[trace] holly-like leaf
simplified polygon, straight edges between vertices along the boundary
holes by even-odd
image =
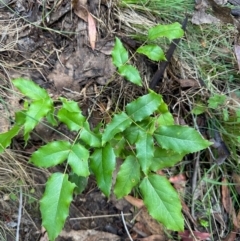
[[[36,166],[41,167],[46,167],[46,168],[54,166],[61,163],[66,160],[71,150],[71,145],[69,142],[65,141],[55,141],[47,144],[41,147],[36,151],[33,153],[30,159],[30,162],[34,163]]]
[[[68,162],[72,169],[74,173],[75,173],[80,176],[86,177],[90,175],[88,165],[89,152],[86,148],[79,144],[76,144],[72,146],[71,151],[69,154],[68,158]]]
[[[153,137],[149,133],[145,132],[142,131],[140,134],[136,143],[136,153],[137,151],[136,157],[138,158],[142,171],[147,175],[150,166],[154,155],[154,148]]]
[[[27,80],[23,78],[19,78],[12,81],[15,87],[23,94],[29,98],[33,100],[37,100],[50,99],[50,98],[46,90],[40,87],[32,81],[31,80]]]
[[[123,137],[119,140],[114,139],[114,142],[110,142],[112,143],[112,146],[114,146],[114,152],[117,157],[120,157],[123,153],[126,147],[126,142],[125,137],[124,139]]]
[[[53,107],[52,107],[50,111],[47,113],[46,118],[49,124],[51,124],[53,126],[57,126],[58,124],[57,120],[55,119],[54,112],[55,111]]]
[[[126,49],[124,47],[122,43],[119,38],[116,37],[115,44],[112,52],[113,64],[118,68],[123,65],[128,61],[128,53]]]
[[[29,137],[29,133],[33,130],[42,118],[46,116],[51,109],[53,104],[52,100],[49,98],[45,98],[47,99],[42,99],[36,100],[32,102],[29,108],[26,112],[26,116],[24,126],[24,137],[25,141],[27,141]]]
[[[150,59],[154,61],[166,60],[166,58],[163,51],[158,45],[153,45],[153,44],[151,45],[146,45],[142,46],[137,49],[137,52],[145,55]]]
[[[154,157],[152,160],[150,168],[153,172],[154,171],[160,170],[167,167],[171,167],[173,166],[180,161],[181,161],[185,154],[180,154],[175,152],[171,150],[161,149],[163,148],[157,148],[154,153]]]
[[[59,110],[57,116],[60,121],[66,124],[70,131],[78,131],[83,125],[84,120],[85,122],[85,118],[82,114],[77,102],[73,101],[70,101],[64,98],[60,98],[63,104],[62,108]]]
[[[90,130],[89,124],[88,122],[84,122],[83,125],[83,129],[81,131],[80,135],[80,139],[82,140],[91,147],[101,147],[101,141],[99,137],[94,133]]]
[[[139,126],[135,125],[131,125],[131,126],[127,128],[124,132],[124,136],[130,144],[133,144],[131,145],[135,144],[138,138],[139,133],[141,133],[141,128],[140,130]]]
[[[131,65],[130,65],[127,64],[123,65],[118,68],[119,74],[126,78],[129,81],[139,86],[142,86],[142,82],[139,72],[135,67]]]
[[[120,169],[117,176],[116,183],[114,188],[114,192],[117,198],[121,198],[129,194],[133,187],[137,185],[139,183],[140,179],[140,166],[137,160],[134,156],[128,156],[124,161],[120,168]]]
[[[109,143],[104,146],[104,147],[95,150],[90,159],[90,166],[95,176],[96,176],[97,184],[100,189],[107,197],[110,195],[110,191],[112,183],[112,174],[115,168],[116,160],[114,152],[112,148]]]
[[[12,138],[15,137],[18,133],[20,129],[20,127],[16,125],[12,127],[8,132],[2,133],[0,135],[0,153],[4,152],[4,151],[11,143]]]
[[[152,217],[160,222],[168,229],[175,231],[182,231],[184,227],[184,220],[183,216],[181,212],[181,203],[177,193],[170,183],[165,177],[158,175],[154,174],[150,174],[149,176],[144,178],[140,185],[140,190],[143,196],[143,200],[149,212]]]
[[[50,176],[47,182],[45,191],[43,196],[40,202],[40,209],[42,217],[42,224],[47,231],[48,235],[50,241],[54,241],[59,234],[63,228],[66,219],[69,214],[69,207],[71,202],[73,198],[73,191],[76,185],[68,181],[68,175],[60,173],[55,173]]]
[[[152,91],[150,91],[150,93],[141,97],[130,103],[126,106],[126,111],[129,116],[135,121],[140,121],[154,113],[154,111],[156,111],[161,103],[162,99],[162,97],[154,92]]]
[[[123,112],[119,114],[115,114],[113,118],[110,123],[108,123],[103,133],[102,138],[102,143],[103,145],[110,140],[118,133],[122,132],[128,127],[129,127],[132,122],[132,121],[126,113]]]
[[[148,33],[148,37],[150,40],[154,40],[161,37],[166,37],[170,40],[179,38],[183,37],[184,33],[183,28],[182,30],[181,24],[180,24],[176,22],[172,24],[158,25],[150,29]]]
[[[87,186],[88,182],[88,177],[85,177],[79,176],[75,173],[70,173],[69,176],[69,181],[75,184],[77,186],[74,189],[74,193],[76,194],[80,194],[84,191]]]
[[[154,136],[161,147],[165,149],[172,150],[178,153],[186,153],[184,154],[196,152],[206,148],[212,144],[212,143],[202,138],[202,137],[197,131],[192,128],[184,126],[171,125],[169,126],[161,126],[155,131]]]
[[[169,112],[168,112],[161,114],[157,119],[157,121],[156,121],[158,125],[158,126],[165,125],[165,126],[168,125],[174,125],[174,119],[171,113]]]

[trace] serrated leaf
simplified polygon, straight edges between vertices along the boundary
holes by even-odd
[[[164,125],[174,125],[174,119],[171,113],[170,112],[166,112],[162,114],[157,118],[157,123],[159,126]]]
[[[90,130],[89,124],[88,122],[84,122],[83,125],[83,129],[81,131],[80,135],[80,139],[82,140],[91,147],[101,147],[101,141],[99,137],[94,133]]]
[[[162,49],[157,45],[151,44],[153,45],[146,45],[142,46],[137,49],[137,52],[145,55],[150,59],[154,61],[166,60],[165,54],[164,53]]]
[[[126,106],[126,111],[129,116],[135,121],[140,121],[154,113],[154,111],[156,111],[161,103],[162,99],[162,97],[154,92],[152,90],[150,93],[141,97],[130,103]]]
[[[184,227],[184,220],[183,216],[181,212],[181,203],[177,193],[170,183],[165,177],[158,175],[154,174],[150,174],[149,176],[144,178],[140,185],[140,190],[143,196],[143,200],[151,216],[155,219],[162,223],[167,229],[175,231],[182,231]]]
[[[69,214],[69,207],[71,202],[73,198],[73,191],[76,185],[68,181],[68,175],[60,173],[55,173],[50,176],[47,182],[45,191],[43,196],[40,202],[40,209],[42,217],[42,224],[47,231],[48,235],[50,241],[54,241],[59,234],[63,228],[66,219]]]
[[[139,183],[140,179],[140,166],[137,160],[134,156],[128,156],[124,161],[120,168],[120,169],[117,176],[116,183],[114,188],[114,192],[117,198],[121,198],[129,194],[133,187],[137,185]]]
[[[119,74],[126,78],[129,81],[139,86],[142,86],[142,82],[139,72],[135,67],[131,65],[126,64],[122,66],[121,66],[118,68]]]
[[[24,124],[26,120],[26,111],[24,110],[16,112],[15,113],[15,123],[20,126],[20,125],[24,125]]]
[[[110,123],[108,123],[103,133],[102,138],[102,143],[103,145],[110,140],[118,133],[122,132],[128,127],[131,125],[132,121],[126,113],[123,112],[119,114],[115,114],[113,118]]]
[[[122,43],[119,38],[116,37],[115,42],[115,44],[112,52],[113,64],[118,68],[123,65],[128,61],[128,53],[126,49],[124,47]]]
[[[0,135],[0,153],[4,152],[5,149],[11,144],[12,138],[16,136],[20,130],[20,127],[16,125],[12,127],[8,132],[2,133]]]
[[[30,159],[30,162],[34,163],[36,166],[41,167],[51,167],[61,163],[66,160],[71,150],[71,144],[67,141],[55,141],[47,144],[39,148],[38,150],[33,153]]]
[[[72,169],[74,173],[75,173],[80,176],[86,177],[90,175],[88,164],[89,152],[86,148],[79,144],[76,144],[72,146],[72,147],[68,157],[68,162]]]
[[[58,112],[57,116],[60,121],[65,124],[66,124],[69,129],[69,130],[74,131],[79,131],[83,124],[83,123],[85,120],[84,116],[80,113],[76,112],[70,112],[66,109],[65,108],[61,108]]]
[[[164,168],[171,167],[173,166],[180,161],[181,161],[185,154],[180,154],[175,152],[171,150],[161,149],[163,148],[156,148],[154,152],[154,157],[152,160],[150,168],[152,171],[156,171],[160,170]]]
[[[131,126],[127,128],[124,132],[124,136],[127,140],[129,143],[133,145],[137,141],[139,133],[141,132],[141,128],[140,130],[139,126],[135,125],[131,125]]]
[[[31,80],[27,80],[23,78],[19,78],[12,81],[15,87],[23,94],[33,100],[37,100],[50,99],[50,98],[46,90],[40,87],[32,81]]]
[[[81,111],[77,102],[70,100],[69,100],[65,98],[60,97],[59,99],[61,100],[63,104],[63,108],[67,109],[70,112],[77,113],[81,113]]]
[[[79,176],[75,173],[70,173],[69,176],[69,181],[75,184],[77,186],[74,189],[74,193],[76,194],[80,194],[84,191],[87,186],[88,182],[88,177],[85,177]]]
[[[156,122],[157,122],[158,126],[165,125],[174,125],[174,119],[171,113],[169,112],[168,107],[166,103],[162,101],[161,105],[159,106],[158,111],[161,115],[158,118]]]
[[[174,151],[178,153],[185,153],[185,154],[199,151],[204,149],[211,145],[211,142],[208,141],[202,138],[202,137],[197,131],[192,128],[183,126],[172,125],[170,126],[161,126],[155,131],[154,136],[161,147],[165,149],[169,149]]]
[[[55,117],[54,113],[55,111],[53,107],[52,107],[50,111],[47,113],[46,118],[49,124],[51,124],[53,126],[57,126],[58,124],[58,123]]]
[[[138,158],[142,171],[146,174],[148,173],[150,165],[151,165],[152,159],[154,155],[154,144],[152,135],[151,135],[148,133],[142,131],[140,134],[136,143],[136,157]]]
[[[158,25],[150,29],[148,33],[148,37],[150,40],[154,40],[161,37],[166,37],[170,40],[179,38],[183,37],[184,33],[183,28],[182,30],[181,24],[180,24],[176,22],[172,24]]]
[[[126,142],[125,138],[121,138],[120,140],[115,140],[115,142],[111,145],[114,146],[114,152],[117,157],[118,157],[122,156],[124,149],[125,151],[126,146]]]
[[[97,184],[100,189],[107,197],[110,195],[110,191],[112,183],[112,174],[115,168],[116,160],[114,152],[110,144],[105,144],[107,145],[103,147],[95,150],[90,159],[90,166],[95,176],[96,176]]]
[[[26,112],[26,116],[24,126],[24,137],[25,141],[27,141],[29,137],[29,133],[34,129],[41,119],[47,115],[47,114],[51,109],[53,104],[51,99],[49,97],[48,99],[44,99],[36,100],[32,102],[29,108]]]

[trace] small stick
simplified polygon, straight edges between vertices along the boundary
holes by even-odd
[[[70,218],[70,220],[82,220],[91,219],[102,218],[117,217],[121,217],[121,215],[119,214],[114,214],[110,215],[104,215],[94,216],[84,217],[74,218]],[[129,216],[133,215],[130,213],[126,213],[128,214],[122,214],[125,216]]]
[[[132,239],[130,234],[126,225],[126,222],[125,221],[123,212],[121,211],[122,220],[124,225],[124,227],[130,240],[133,241],[133,239]]]
[[[18,216],[17,228],[16,233],[16,241],[19,241],[20,223],[21,225],[22,208],[22,187],[20,187],[20,194],[19,201]]]

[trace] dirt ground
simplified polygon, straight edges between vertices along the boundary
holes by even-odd
[[[2,117],[0,121],[0,132],[6,132],[12,124],[14,112],[20,108],[23,101],[16,93],[7,90],[13,88],[11,83],[12,79],[21,77],[32,80],[50,93],[52,98],[56,99],[61,96],[77,101],[85,115],[91,113],[89,121],[93,128],[102,120],[107,120],[109,110],[122,107],[126,103],[130,102],[135,96],[141,96],[146,90],[146,85],[142,88],[133,87],[116,74],[116,70],[112,63],[111,54],[114,43],[115,36],[120,37],[129,51],[136,50],[139,43],[126,35],[121,27],[121,23],[115,12],[116,8],[114,1],[94,0],[90,1],[66,0],[51,1],[29,0],[1,0],[0,5],[0,26],[1,30],[0,63],[1,104],[0,109]],[[41,220],[38,200],[41,196],[44,189],[44,184],[50,172],[54,172],[58,169],[42,170],[30,165],[27,161],[32,152],[44,143],[62,138],[61,132],[66,136],[73,135],[62,125],[57,127],[56,131],[49,130],[46,126],[42,125],[35,130],[26,148],[21,137],[15,139],[11,147],[12,151],[5,154],[1,157],[5,162],[12,163],[1,169],[16,170],[5,174],[0,170],[0,179],[4,184],[4,188],[0,188],[0,241],[11,241],[16,240],[17,225],[19,214],[19,207],[18,196],[13,195],[18,189],[17,194],[24,193],[19,240],[26,241],[47,241],[46,231],[41,226]],[[56,241],[130,240],[126,230],[128,230],[134,240],[150,241],[181,240],[175,232],[166,232],[163,227],[150,217],[144,208],[138,209],[125,200],[117,200],[113,197],[107,198],[103,196],[96,186],[95,180],[90,176],[87,187],[83,193],[75,196],[70,208],[70,213],[63,231]],[[176,100],[179,96],[179,88],[199,87],[199,84],[183,81],[175,82],[170,85],[161,85],[161,91],[165,93],[166,100],[170,103],[172,98]],[[135,60],[135,64],[141,69],[145,79],[150,80],[159,66],[141,57]],[[190,217],[188,207],[183,207],[185,216]],[[217,226],[225,226],[224,221],[219,218]],[[19,190],[20,178],[24,184],[24,188]],[[5,101],[11,108],[4,106]],[[124,219],[120,214],[124,212]],[[211,240],[206,238],[200,240]],[[230,22],[229,18],[225,21]],[[182,240],[191,240],[186,238]]]

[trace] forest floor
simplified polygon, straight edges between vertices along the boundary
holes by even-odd
[[[190,0],[167,1],[114,1],[94,0],[90,1],[76,0],[37,1],[27,0],[0,0],[0,27],[1,31],[0,62],[0,132],[4,133],[12,127],[15,112],[22,108],[23,100],[12,84],[12,79],[21,78],[32,80],[47,91],[55,100],[61,97],[77,101],[84,115],[88,116],[92,128],[102,121],[107,122],[109,116],[117,110],[123,109],[126,104],[146,93],[151,80],[161,63],[155,63],[142,56],[135,54],[131,61],[140,71],[144,83],[144,87],[135,87],[117,74],[110,56],[117,36],[132,55],[146,40],[146,33],[149,28],[157,24],[182,23],[187,15],[188,19],[185,35],[177,46],[161,79],[154,90],[162,95],[173,115],[177,124],[186,125],[205,130],[207,138],[213,140],[218,147],[187,156],[177,165],[165,171],[170,179],[176,178],[180,184],[176,189],[185,195],[182,201],[186,230],[182,233],[168,231],[153,219],[144,208],[139,210],[134,206],[137,199],[129,202],[124,199],[118,200],[112,196],[108,199],[98,190],[94,177],[90,177],[86,188],[82,193],[75,196],[70,208],[70,213],[64,228],[57,240],[86,240],[130,240],[125,224],[133,240],[151,241],[178,240],[186,241],[197,240],[240,240],[240,205],[239,201],[240,189],[239,147],[240,139],[240,86],[239,82],[240,52],[238,12],[239,1],[197,1],[193,4]],[[45,125],[41,125],[35,129],[26,147],[21,134],[15,138],[9,148],[1,154],[0,163],[0,241],[26,240],[33,241],[48,241],[46,230],[42,227],[39,206],[39,200],[44,190],[44,185],[50,173],[65,169],[61,166],[44,170],[28,163],[29,156],[44,143],[72,135],[63,124],[52,130]],[[164,40],[159,43],[167,53],[170,43]],[[96,24],[90,25],[91,20]],[[22,210],[21,217],[18,210]],[[120,215],[122,210],[124,218]]]

